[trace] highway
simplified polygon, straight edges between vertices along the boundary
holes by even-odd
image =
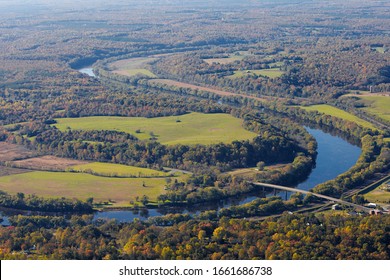
[[[310,194],[312,195],[332,202],[341,204],[353,207],[369,213],[372,209],[361,205],[359,205],[339,199],[320,194],[295,188],[265,183],[257,182],[248,182],[254,185],[266,187],[281,190],[293,192],[297,192],[305,194]]]

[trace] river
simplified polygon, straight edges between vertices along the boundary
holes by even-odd
[[[307,131],[314,136],[318,143],[316,165],[306,180],[295,187],[305,190],[308,190],[323,182],[330,180],[347,171],[355,164],[361,153],[361,149],[357,146],[350,143],[338,136],[327,133],[319,129],[315,129],[306,127]],[[146,211],[138,210],[140,211],[108,211],[96,213],[94,218],[114,218],[120,221],[130,221],[136,218],[143,220],[149,217],[159,216],[170,213],[179,213],[198,214],[203,211],[210,210],[217,210],[235,205],[244,204],[264,195],[262,192],[258,196],[250,195],[244,195],[238,198],[232,198],[223,200],[218,203],[206,203],[199,205],[191,206],[191,208],[181,207],[176,208],[150,209]],[[285,192],[278,193],[284,198]],[[291,194],[288,192],[287,197]]]
[[[87,75],[92,77],[96,77],[96,76],[93,71],[93,68],[91,67],[84,67],[86,68],[77,69],[77,71],[82,72],[80,73],[87,74]]]
[[[318,144],[318,153],[315,167],[305,181],[297,185],[296,187],[304,190],[308,190],[319,184],[334,178],[350,169],[356,162],[360,155],[361,149],[357,146],[348,142],[344,139],[340,137],[323,131],[319,129],[315,129],[306,127],[307,131],[314,136]],[[165,215],[169,213],[198,214],[203,211],[212,210],[217,210],[235,205],[245,204],[265,194],[259,192],[258,196],[254,195],[243,195],[239,197],[225,199],[217,203],[206,203],[188,207],[165,208],[153,209],[127,210],[108,211],[98,212],[93,215],[95,219],[103,218],[104,219],[110,219],[114,218],[122,222],[126,222],[131,221],[135,218],[144,220],[150,217]],[[86,67],[78,70],[81,72],[94,77],[91,67]],[[4,219],[3,224],[8,224],[7,216],[15,213],[9,213],[1,210],[0,212]],[[289,194],[279,193],[282,197],[291,195]]]

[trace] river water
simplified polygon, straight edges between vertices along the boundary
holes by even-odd
[[[308,190],[319,184],[334,178],[350,169],[356,162],[360,155],[361,149],[357,146],[348,142],[344,139],[338,136],[327,133],[319,129],[315,129],[306,127],[307,131],[314,136],[318,144],[318,153],[316,161],[316,166],[306,180],[295,187],[305,190]],[[252,194],[234,198],[225,199],[219,202],[207,203],[189,207],[164,208],[154,209],[127,210],[109,211],[98,212],[94,214],[94,219],[116,219],[121,222],[127,222],[131,221],[135,218],[142,220],[152,217],[159,216],[171,213],[179,213],[198,214],[203,211],[212,210],[217,210],[235,205],[245,204],[265,194],[259,192],[258,196]],[[91,76],[95,77],[90,67],[79,69],[79,71]],[[4,219],[3,224],[8,224],[7,215],[15,214],[15,212],[11,213],[0,211]],[[280,193],[282,197],[291,195]]]
[[[314,129],[306,127],[307,131],[314,136],[318,143],[316,165],[306,180],[295,187],[305,190],[309,190],[319,184],[334,178],[350,169],[356,162],[360,155],[361,151],[359,147],[348,142],[342,138],[323,131],[319,129]],[[122,222],[131,221],[135,218],[142,220],[146,219],[150,217],[158,216],[170,213],[179,213],[198,214],[203,211],[210,210],[217,210],[235,205],[245,204],[265,194],[259,193],[258,197],[252,194],[238,198],[234,198],[226,199],[217,203],[209,203],[193,206],[190,208],[181,207],[168,209],[150,209],[147,211],[108,211],[96,213],[94,218],[114,218]],[[284,192],[279,193],[282,197],[286,196]],[[286,193],[288,198],[291,193]]]
[[[82,72],[80,73],[87,74],[88,76],[95,77],[97,76],[93,73],[93,68],[91,67],[84,67],[86,68],[77,69],[77,71]]]

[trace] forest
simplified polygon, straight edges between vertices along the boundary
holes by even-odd
[[[369,203],[363,189],[388,177],[390,168],[390,126],[388,102],[390,89],[390,40],[388,34],[390,4],[385,1],[335,1],[331,4],[319,0],[287,1],[178,1],[113,1],[112,5],[100,0],[83,2],[76,6],[70,1],[60,3],[39,0],[27,4],[22,1],[0,2],[0,164],[0,212],[3,217],[0,232],[0,259],[178,259],[389,259],[389,203],[379,203],[377,208],[383,215],[371,215],[345,207],[338,211],[331,210],[331,204],[301,193],[294,193],[288,199],[265,193],[252,182],[269,183],[292,187],[308,179],[316,167],[319,155],[318,141],[307,129],[315,128],[341,138],[359,148],[360,154],[350,168],[311,187],[310,191],[362,205]],[[224,133],[229,124],[206,127],[193,120],[188,128],[183,117],[204,115],[204,117],[222,115],[235,120],[250,137],[210,143],[203,142],[203,134]],[[165,143],[155,131],[147,131],[141,124],[133,131],[108,122],[108,117],[155,120],[166,117],[174,118],[168,125],[187,128],[170,133],[174,144]],[[115,192],[120,178],[126,191],[119,205],[109,195],[88,192],[93,183],[62,182],[81,173],[92,182],[103,181]],[[96,210],[104,212],[118,207],[125,211],[162,210],[159,215],[123,222],[112,219],[95,219]],[[59,175],[46,186],[36,184],[30,189],[12,185],[23,177],[32,180],[36,171]],[[176,207],[197,208],[204,204],[215,204],[242,197],[249,201],[192,214],[169,211]],[[81,123],[88,117],[99,117],[99,121],[90,128],[76,129],[62,122],[68,120]],[[148,176],[121,174],[117,172],[122,166],[148,169]],[[106,174],[79,166],[105,163],[113,170]],[[200,142],[186,142],[174,136],[187,134]],[[327,111],[309,110],[314,105],[326,105]],[[341,153],[327,165],[338,165]],[[19,210],[18,214],[7,214],[6,209]],[[88,198],[76,189],[82,186]],[[81,68],[87,68],[91,74],[82,73]]]

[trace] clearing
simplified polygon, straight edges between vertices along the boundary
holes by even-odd
[[[73,166],[66,171],[75,171],[83,173],[92,173],[97,174],[102,176],[113,177],[125,177],[132,178],[136,177],[140,178],[155,177],[166,177],[170,174],[164,172],[151,169],[131,166],[126,165],[109,163],[95,162],[91,163]]]
[[[0,189],[14,195],[18,192],[22,192],[26,194],[34,194],[48,198],[53,197],[60,197],[75,198],[85,200],[90,197],[93,197],[95,202],[113,201],[113,206],[129,206],[131,200],[135,202],[137,197],[148,196],[151,201],[155,201],[159,195],[165,192],[166,178],[111,178],[95,176],[88,174],[64,172],[55,172],[35,171],[26,173],[0,177]]]
[[[101,116],[93,117],[71,118],[56,119],[57,123],[55,126],[64,132],[68,127],[79,130],[112,130],[121,131],[132,134],[143,141],[153,137],[162,144],[169,145],[181,144],[186,145],[203,144],[230,143],[235,140],[246,140],[253,139],[257,134],[244,129],[242,126],[243,120],[234,117],[228,114],[213,114],[191,113],[187,115],[152,118],[130,117],[113,117]]]
[[[385,189],[387,184],[390,184],[389,183],[389,182],[386,184],[383,184],[370,192],[366,194],[364,194],[364,198],[368,200],[370,202],[375,203],[379,202],[380,203],[390,204],[390,191]]]
[[[30,172],[29,170],[25,170],[9,167],[4,166],[0,166],[0,177],[2,176],[6,176],[10,175],[19,174],[23,173]]]
[[[0,162],[11,161],[15,160],[22,159],[34,156],[34,152],[30,150],[23,146],[9,143],[5,142],[0,142]]]
[[[376,129],[375,126],[368,122],[358,117],[347,112],[332,106],[324,104],[320,105],[316,105],[310,106],[304,107],[306,106],[300,106],[300,109],[301,108],[308,111],[315,111],[339,118],[349,121],[353,122],[364,127],[372,129]]]
[[[373,95],[369,96],[359,96],[360,99],[364,101],[364,102],[367,107],[362,109],[364,110],[371,114],[375,115],[387,121],[390,121],[390,95],[385,96],[387,95],[382,96],[378,95]]]
[[[270,78],[276,78],[281,77],[284,73],[284,71],[282,71],[278,68],[270,68],[272,69],[253,70],[234,71],[234,74],[226,77],[231,78],[238,78],[249,75],[264,76]]]
[[[148,63],[152,62],[157,59],[152,57],[148,58],[141,57],[139,58],[134,58],[122,60],[117,61],[110,64],[109,63],[109,68],[115,73],[126,76],[144,75],[152,78],[156,78],[156,76],[152,72],[145,68],[145,66],[146,68]]]
[[[88,164],[88,162],[84,161],[58,157],[47,155],[49,156],[36,157],[22,160],[12,161],[13,167],[29,169],[38,170],[56,170],[65,171],[67,167],[78,165]]]

